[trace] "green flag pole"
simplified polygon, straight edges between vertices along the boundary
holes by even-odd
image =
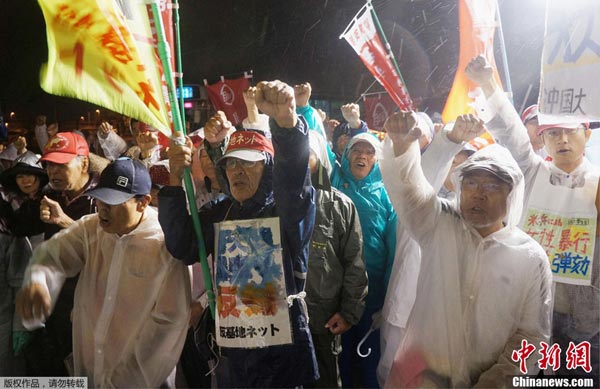
[[[166,42],[162,20],[158,6],[157,1],[151,3],[151,8],[157,34],[159,56],[161,60],[168,88],[168,94],[172,112],[175,130],[185,135],[185,128],[182,124],[181,113],[175,91],[175,85],[173,80],[169,49]],[[209,301],[210,310],[213,318],[215,318],[215,297],[213,289],[211,273],[208,265],[206,251],[195,199],[193,185],[190,168],[186,168],[184,172],[184,184],[186,192],[194,229],[198,243],[200,263],[201,263],[203,277]]]
[[[181,54],[180,27],[179,12],[179,5],[178,0],[173,0],[174,19],[175,41],[176,61],[177,71],[179,80],[179,84],[180,96],[179,100],[183,125],[185,128],[185,112],[183,92],[184,83],[183,82],[183,76]]]

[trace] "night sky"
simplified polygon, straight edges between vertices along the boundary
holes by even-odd
[[[233,78],[248,70],[254,70],[254,82],[277,78],[292,84],[307,81],[313,85],[313,96],[348,101],[355,101],[374,80],[349,45],[338,37],[364,2],[358,0],[180,0],[180,9],[184,83],[201,83],[204,78],[213,83],[222,75]],[[451,86],[458,59],[458,8],[455,0],[374,0],[373,4],[392,47],[411,96],[424,101],[422,107],[440,111]],[[0,0],[2,15],[0,26],[0,101],[5,118],[13,111],[32,120],[36,113],[42,112],[60,119],[74,118],[97,107],[70,99],[48,95],[39,88],[39,68],[47,57],[44,19],[37,2],[32,0]],[[531,83],[532,87],[527,103],[534,103],[537,97],[544,28],[544,0],[499,0],[515,102],[519,108]],[[496,61],[500,70],[502,65],[500,52],[496,49]],[[381,89],[376,85],[372,91]]]

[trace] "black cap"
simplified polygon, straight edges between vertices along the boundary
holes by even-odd
[[[99,184],[93,189],[87,192],[87,194],[109,205],[116,205],[127,201],[137,195],[145,195],[150,194],[152,183],[149,172],[141,162],[127,158],[119,158],[107,166],[101,174]]]

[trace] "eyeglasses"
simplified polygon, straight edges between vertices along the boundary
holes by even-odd
[[[462,181],[461,187],[463,191],[471,191],[480,190],[485,193],[489,194],[501,191],[503,187],[503,184],[498,182],[485,182],[481,183],[475,180],[468,178],[464,178]]]
[[[228,169],[232,169],[236,167],[236,166],[240,166],[243,168],[251,168],[255,166],[256,166],[259,161],[251,161],[243,160],[236,158],[231,158],[231,157],[226,159],[225,164],[225,168]]]
[[[375,149],[371,147],[352,147],[350,150],[350,152],[358,155],[360,154],[364,154],[371,157],[372,155],[373,157],[376,153]]]
[[[542,135],[546,135],[552,138],[557,138],[563,134],[563,133],[568,136],[576,133],[584,127],[580,126],[576,128],[550,128],[542,132]]]

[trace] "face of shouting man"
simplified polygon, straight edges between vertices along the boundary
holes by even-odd
[[[114,233],[121,236],[134,230],[142,219],[144,210],[150,201],[150,195],[138,199],[132,198],[123,203],[115,205],[110,205],[98,200],[96,202],[99,221],[99,225],[106,233]]]
[[[377,161],[375,148],[369,143],[365,141],[354,143],[349,151],[348,156],[350,167],[350,171],[357,180],[361,180],[368,176]]]

